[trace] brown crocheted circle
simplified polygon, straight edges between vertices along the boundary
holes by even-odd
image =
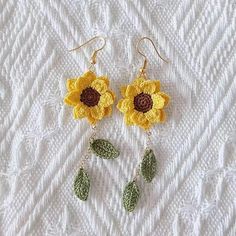
[[[100,93],[99,93],[94,89],[90,87],[89,87],[85,89],[84,89],[81,94],[80,97],[80,101],[82,102],[89,107],[96,106],[98,103],[100,99]]]
[[[141,93],[137,95],[134,98],[134,108],[138,111],[145,113],[152,109],[153,103],[152,99],[150,95],[145,93]]]

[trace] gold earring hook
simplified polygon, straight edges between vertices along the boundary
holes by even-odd
[[[96,64],[96,59],[97,53],[103,49],[105,47],[106,43],[106,39],[104,37],[100,36],[96,36],[92,38],[81,45],[73,49],[69,50],[69,52],[77,50],[84,46],[88,44],[92,41],[96,39],[101,39],[103,42],[102,46],[93,52],[92,56],[91,57],[91,61],[90,61],[92,65]]]
[[[142,41],[146,39],[150,41],[159,57],[165,62],[168,63],[168,61],[163,58],[158,51],[153,41],[148,37],[143,37],[137,42],[136,47],[136,49],[138,53],[144,57],[144,62],[142,68],[140,70],[140,75],[143,75],[141,74],[145,75],[145,72],[147,64],[147,59],[146,55],[142,52],[141,52],[139,48],[140,46],[141,41]]]

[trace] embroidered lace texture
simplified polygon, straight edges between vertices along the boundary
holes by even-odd
[[[51,1],[1,0],[0,39],[1,44],[0,55],[0,128],[0,235],[102,235],[140,235],[235,235],[236,229],[236,180],[236,118],[236,81],[235,77],[236,49],[236,5],[234,0],[187,0],[115,1],[89,0]],[[146,140],[146,134],[141,128],[132,126],[127,127],[123,121],[123,114],[115,109],[116,102],[122,98],[118,88],[125,84],[131,84],[143,62],[140,56],[135,49],[135,44],[141,36],[148,36],[158,44],[160,53],[171,62],[166,64],[159,59],[151,46],[145,44],[141,47],[149,59],[148,72],[149,80],[160,80],[162,90],[171,97],[171,103],[164,109],[168,118],[164,124],[156,124],[151,130],[151,141],[149,145],[155,154],[158,164],[158,173],[151,183],[147,184],[143,181],[139,181],[142,192],[134,212],[129,215],[122,206],[122,192],[128,182],[132,178],[134,169],[141,160]],[[98,53],[95,69],[98,76],[107,75],[110,81],[111,90],[115,92],[117,97],[111,117],[106,117],[98,124],[97,137],[107,138],[116,146],[120,146],[120,157],[110,162],[92,156],[86,169],[91,180],[89,196],[86,202],[81,201],[74,195],[73,184],[74,178],[79,170],[79,160],[86,152],[91,130],[86,119],[76,120],[72,118],[72,107],[64,106],[63,99],[67,93],[66,78],[77,78],[89,68],[89,59],[96,43],[72,53],[67,51],[96,35],[106,35],[108,40],[105,49]],[[146,96],[144,108],[140,103],[136,104],[139,109],[149,109],[151,105]],[[95,93],[93,104],[99,100]],[[86,92],[84,99],[88,103]]]

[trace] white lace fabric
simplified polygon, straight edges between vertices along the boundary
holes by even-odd
[[[1,0],[0,5],[0,72],[0,157],[0,235],[102,235],[136,235],[140,236],[153,235],[236,235],[236,147],[236,65],[236,4],[234,0],[222,0],[130,1],[72,0],[68,1],[46,0]],[[63,98],[66,92],[66,79],[81,75],[89,65],[89,60],[95,44],[91,44],[75,52],[68,51],[96,35],[104,35],[107,39],[107,45],[97,56],[96,72],[100,75],[106,74],[110,79],[112,88],[120,99],[119,87],[132,81],[140,68],[143,58],[135,51],[135,44],[140,37],[145,36],[151,37],[162,55],[171,62],[166,64],[160,60],[150,44],[142,44],[148,59],[148,74],[151,79],[160,79],[163,91],[171,95],[171,103],[167,110],[168,119],[165,125],[156,125],[152,130],[152,146],[158,160],[158,174],[150,185],[139,180],[141,196],[135,211],[129,215],[122,206],[122,194],[125,184],[132,179],[136,167],[141,159],[146,140],[146,133],[137,127],[128,127],[124,124],[122,114],[115,109],[111,118],[104,119],[99,125],[97,135],[111,140],[120,150],[120,155],[116,160],[108,161],[92,156],[86,167],[91,178],[90,196],[86,202],[82,202],[76,198],[73,192],[73,181],[78,169],[81,158],[86,151],[91,130],[89,125],[85,120],[73,121],[71,108],[63,105]]]

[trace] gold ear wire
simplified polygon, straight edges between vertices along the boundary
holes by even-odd
[[[144,62],[142,68],[140,70],[140,75],[143,75],[141,74],[145,75],[145,72],[148,60],[147,59],[146,55],[142,52],[141,52],[139,48],[141,41],[146,39],[150,41],[159,57],[165,62],[168,63],[168,61],[163,58],[158,51],[153,41],[148,37],[143,37],[137,42],[136,47],[136,49],[138,53],[144,57]]]
[[[96,39],[101,39],[103,42],[102,46],[98,49],[94,51],[91,57],[90,62],[92,65],[96,64],[96,59],[97,53],[103,49],[105,47],[106,43],[106,39],[102,36],[96,36],[92,38],[81,45],[73,49],[70,49],[69,52],[77,50],[86,45],[92,41]]]

